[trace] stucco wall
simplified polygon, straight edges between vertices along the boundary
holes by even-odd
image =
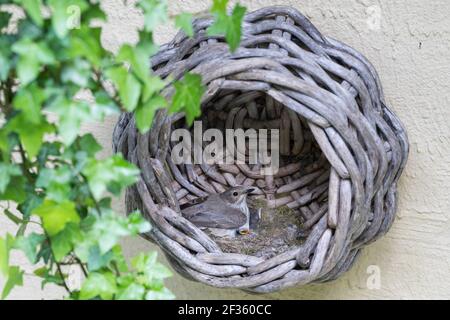
[[[381,77],[387,101],[402,120],[408,130],[411,146],[409,161],[399,185],[400,200],[397,219],[387,236],[366,249],[352,270],[335,282],[325,284],[294,288],[275,294],[259,296],[248,295],[236,290],[220,290],[193,283],[175,275],[167,283],[179,299],[243,299],[247,298],[276,299],[361,299],[450,298],[450,124],[450,2],[446,0],[295,0],[241,0],[251,10],[264,6],[276,4],[290,5],[304,12],[322,32],[343,41],[364,53],[374,64]],[[110,14],[111,21],[103,36],[104,46],[115,49],[121,41],[134,41],[137,36],[136,29],[141,23],[141,19],[137,13],[121,5],[122,0],[104,0],[104,7]],[[45,292],[41,292],[37,280],[26,276],[25,287],[15,291],[11,298],[59,298],[62,291],[54,287],[48,287]],[[85,130],[93,132],[106,148],[105,155],[110,153],[111,137],[114,119],[109,119],[102,124],[94,123],[85,125]],[[195,12],[207,9],[209,0],[170,0],[170,10],[173,14],[183,10]],[[133,255],[142,250],[155,250],[153,246],[140,239],[124,240],[127,255]],[[157,35],[159,42],[167,41],[175,34],[172,26],[164,26]],[[14,227],[0,217],[0,235]],[[370,276],[379,273],[381,282],[379,288],[373,288]],[[17,255],[14,260],[18,263],[26,265],[24,257]],[[115,201],[117,210],[123,211],[122,199]]]

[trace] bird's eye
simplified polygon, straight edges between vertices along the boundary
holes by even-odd
[[[238,192],[234,191],[236,192],[233,192],[233,196],[237,197],[238,196]]]

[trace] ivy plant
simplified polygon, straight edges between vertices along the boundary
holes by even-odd
[[[200,99],[204,89],[199,75],[187,73],[183,78],[172,83],[152,73],[149,57],[159,49],[152,39],[155,28],[170,19],[190,37],[195,34],[192,24],[193,14],[185,13],[170,17],[165,0],[142,0],[135,3],[145,20],[136,45],[125,44],[115,53],[105,50],[100,42],[101,24],[106,18],[99,1],[89,0],[0,0],[0,197],[1,213],[17,225],[17,232],[0,237],[0,274],[4,284],[0,296],[5,299],[15,286],[23,285],[25,272],[20,266],[10,264],[13,250],[22,250],[34,268],[34,276],[41,278],[42,288],[51,283],[63,287],[67,292],[67,299],[171,299],[174,295],[164,286],[164,280],[171,275],[169,270],[157,261],[156,252],[142,253],[126,262],[119,239],[150,231],[151,226],[138,211],[125,217],[115,212],[111,206],[111,198],[138,181],[140,170],[118,154],[103,159],[97,155],[102,148],[93,135],[81,133],[81,125],[87,121],[103,121],[105,116],[125,112],[134,112],[138,129],[143,133],[150,129],[155,110],[166,107],[171,111],[184,111],[189,122],[200,114]],[[213,0],[211,11],[215,20],[208,33],[223,35],[233,51],[237,48],[241,37],[241,25],[245,9],[238,4],[228,15],[227,0]],[[75,267],[83,274],[81,286],[73,289],[68,283],[68,267]],[[175,93],[169,102],[160,92],[167,85],[174,85]]]

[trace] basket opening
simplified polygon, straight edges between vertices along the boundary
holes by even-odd
[[[263,174],[261,163],[250,163],[255,160],[251,155],[249,138],[245,139],[245,164],[239,164],[236,160],[239,153],[238,142],[234,141],[234,163],[223,163],[181,164],[177,166],[183,177],[196,187],[207,194],[223,192],[236,185],[254,186],[257,190],[247,198],[253,214],[261,212],[261,219],[254,227],[252,234],[231,239],[219,239],[212,236],[225,252],[242,253],[269,257],[288,249],[292,246],[298,245],[325,213],[327,208],[330,165],[317,143],[305,119],[263,92],[255,91],[244,92],[229,90],[221,90],[202,107],[202,115],[190,129],[193,145],[198,137],[198,130],[200,125],[204,137],[208,129],[218,129],[222,134],[222,146],[230,148],[226,133],[227,129],[243,129],[244,133],[254,128],[259,146],[259,139],[267,139],[268,153],[279,152],[279,168],[275,175]],[[176,180],[173,186],[181,206],[188,206],[202,196],[185,190]],[[186,127],[186,122],[182,119],[175,123],[173,129]],[[215,137],[202,142],[203,150],[214,141]],[[273,138],[278,140],[278,150],[271,150]],[[279,133],[272,135],[272,130]]]

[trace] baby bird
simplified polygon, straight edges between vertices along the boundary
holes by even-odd
[[[202,199],[199,199],[200,202],[186,208],[182,209],[182,215],[187,219],[197,226],[203,228],[209,228],[210,232],[219,237],[233,237],[238,234],[245,235],[250,232],[250,212],[246,200],[248,194],[254,191],[253,187],[237,186],[230,189],[220,194],[212,194]]]

